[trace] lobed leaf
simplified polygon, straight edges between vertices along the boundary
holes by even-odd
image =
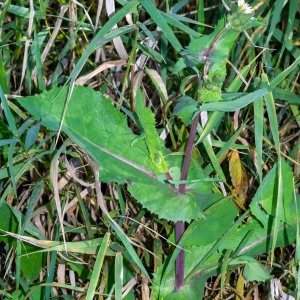
[[[152,155],[154,150],[163,155],[168,153],[159,139],[155,127],[154,119],[149,110],[143,106],[141,101],[138,101],[138,112],[142,126],[148,136],[146,140],[138,138],[128,126],[126,116],[114,107],[111,99],[107,99],[100,93],[88,88],[78,86],[73,90],[65,116],[62,129],[70,138],[92,157],[99,166],[100,174],[100,179],[104,182],[128,183],[128,190],[143,206],[160,217],[173,221],[188,221],[204,217],[203,211],[215,197],[210,194],[212,183],[208,182],[194,182],[188,185],[185,194],[178,193],[168,182],[160,182],[156,178],[162,171],[154,165]],[[56,88],[39,95],[32,96],[18,100],[24,108],[49,129],[57,131],[60,125],[68,92],[68,86],[61,88]],[[181,168],[182,159],[166,158],[169,166]],[[188,179],[204,178],[203,174],[194,166]]]

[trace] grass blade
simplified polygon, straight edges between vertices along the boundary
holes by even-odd
[[[94,269],[91,278],[86,297],[87,300],[93,300],[97,286],[98,281],[100,274],[102,266],[108,246],[110,238],[110,234],[106,233],[104,237],[99,250],[97,256],[94,266]]]
[[[178,52],[182,50],[182,47],[180,43],[175,35],[165,20],[162,14],[154,5],[152,1],[153,0],[140,0],[140,2],[151,17],[164,34],[164,36],[172,45]]]
[[[88,58],[95,50],[96,49],[100,47],[99,45],[99,41],[101,41],[106,35],[110,33],[112,28],[123,18],[129,13],[133,10],[135,9],[138,4],[138,0],[134,0],[129,2],[121,9],[107,22],[105,24],[92,40],[89,44],[87,48],[79,60],[69,77],[68,82],[71,80],[75,80],[78,75],[83,67],[84,64]],[[124,31],[124,28],[120,28],[115,31],[119,32],[121,29],[121,32]],[[117,37],[117,35],[112,37],[113,38]]]
[[[281,160],[280,144],[279,137],[277,117],[276,112],[274,100],[271,92],[264,96],[267,109],[269,119],[270,123],[270,127],[272,134],[278,158],[278,178],[277,176],[278,184],[277,194],[276,213],[274,225],[274,235],[272,240],[271,261],[271,265],[274,258],[274,252],[277,240],[279,225],[280,227],[280,212],[282,211],[283,193],[282,179]],[[268,83],[268,79],[266,74],[262,74],[262,81]]]
[[[44,188],[44,181],[42,180],[35,185],[31,195],[26,213],[24,221],[21,232],[22,235],[26,229],[28,224],[30,221],[31,215],[32,213],[36,202],[40,197]]]
[[[268,47],[269,42],[272,37],[276,26],[280,20],[282,10],[284,6],[285,2],[284,0],[277,0],[275,4],[275,7],[273,12],[272,15],[271,23],[268,35],[265,43],[265,47]]]
[[[276,77],[270,81],[271,90],[272,89],[274,89],[278,85],[283,82],[284,79],[300,64],[300,55],[294,62],[293,64],[292,64],[286,69],[282,72]]]
[[[262,182],[262,150],[263,130],[263,126],[264,122],[263,118],[264,114],[263,99],[259,99],[259,100],[254,102],[254,110],[255,138],[255,146],[257,158],[257,169],[259,177],[260,185]]]
[[[123,278],[123,260],[122,253],[118,252],[116,255],[115,262],[115,299],[118,300],[122,300],[122,296]]]
[[[6,97],[3,92],[1,85],[0,86],[0,94],[1,102],[5,116],[7,120],[9,127],[10,130],[16,138],[18,136],[17,129],[16,124],[15,126],[15,121],[11,112],[9,108],[8,103]]]
[[[255,101],[260,99],[260,98],[268,93],[267,89],[263,88],[253,92],[241,97],[236,100],[223,102],[216,102],[204,103],[201,107],[201,111],[224,111],[226,112],[235,111],[244,107]]]

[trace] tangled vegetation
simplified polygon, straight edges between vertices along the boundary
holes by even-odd
[[[299,284],[299,185],[300,161],[299,66],[300,62],[299,37],[299,1],[246,1],[166,0],[119,0],[93,1],[8,0],[0,5],[0,113],[0,299],[285,299],[300,299]]]

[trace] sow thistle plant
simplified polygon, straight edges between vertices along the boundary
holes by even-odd
[[[7,164],[0,174],[11,173],[12,183],[3,185],[2,206],[0,213],[1,229],[15,237],[28,236],[21,240],[46,249],[32,251],[27,259],[27,248],[17,247],[18,255],[23,258],[16,269],[26,280],[24,294],[29,297],[36,287],[37,278],[43,267],[43,252],[66,251],[67,265],[81,283],[80,292],[87,294],[87,299],[92,299],[98,289],[108,297],[135,299],[134,291],[145,300],[150,298],[144,285],[151,285],[151,299],[203,299],[208,278],[220,277],[220,298],[229,293],[225,283],[230,280],[230,274],[239,268],[239,287],[253,282],[262,283],[272,279],[269,270],[254,257],[271,251],[271,258],[267,263],[272,266],[275,247],[291,245],[294,241],[299,215],[294,194],[294,176],[290,164],[283,158],[279,143],[278,122],[274,97],[279,92],[296,102],[294,94],[277,86],[297,70],[300,58],[271,80],[266,73],[253,71],[251,75],[261,77],[257,85],[251,84],[248,90],[239,91],[252,66],[244,66],[238,76],[233,73],[227,63],[235,43],[242,32],[260,24],[254,17],[255,13],[250,5],[242,0],[232,4],[229,11],[219,20],[211,33],[202,35],[186,25],[179,14],[170,15],[161,11],[150,0],[130,1],[119,1],[120,9],[97,31],[76,63],[66,83],[55,72],[63,86],[50,85],[48,90],[43,90],[42,61],[37,53],[37,81],[42,92],[17,99],[18,104],[36,120],[29,119],[19,130],[14,129],[14,114],[20,113],[13,103],[9,105],[0,87],[0,95],[6,119],[13,129],[14,137],[5,139],[1,145],[9,145]],[[95,51],[111,42],[119,49],[132,52],[128,60],[123,62],[126,73],[121,91],[111,83],[109,78],[120,74],[114,69],[108,73],[99,90],[75,85],[78,76],[89,70],[88,59],[92,59]],[[88,197],[97,199],[84,206],[84,200],[77,186],[74,194],[59,193],[57,186],[60,171],[63,177],[64,168],[58,168],[60,155],[77,156],[74,152],[74,145],[86,154],[94,172],[94,183],[85,185],[93,189]],[[44,176],[33,189],[28,209],[25,215],[4,201],[13,193],[18,194],[17,182],[34,167],[33,162],[44,163],[51,160],[50,175],[52,182],[47,189],[48,175]],[[30,220],[39,194],[48,189],[53,192],[60,226],[53,229],[58,240],[50,242]],[[166,233],[170,243],[162,244],[161,240],[145,233],[146,245],[129,235],[135,231],[135,225],[118,220],[118,214],[128,218],[131,205],[138,219],[146,218]],[[237,191],[244,181],[242,163],[247,164],[252,173],[258,174],[258,184],[247,199],[250,204],[236,205],[237,196],[229,191],[231,183]],[[168,135],[163,141],[156,125],[157,116],[148,108],[146,94],[152,97],[151,84],[155,86],[158,94],[165,101],[161,123]],[[241,136],[246,125],[250,128],[254,123],[255,161],[242,157],[242,151],[254,152],[254,148]],[[13,150],[27,128],[28,132],[18,151],[23,151],[29,159],[24,168],[15,164]],[[273,136],[275,153],[267,154],[274,163],[265,163],[262,140],[269,140]],[[50,270],[45,282],[53,282],[55,265],[64,263],[64,258],[51,255]],[[231,131],[230,112],[241,111],[244,124],[240,125],[235,116],[236,129]],[[190,35],[190,42],[184,47],[170,26]],[[137,75],[133,66],[140,55],[148,58],[147,73],[142,65]],[[53,139],[53,132],[69,139],[61,144],[52,142],[51,150],[45,150]],[[126,296],[124,290],[139,280],[137,274],[142,277],[142,293],[135,287]],[[156,50],[140,46],[145,36],[158,46]],[[47,286],[45,290],[34,298],[55,296]],[[111,30],[126,17],[133,24]],[[107,184],[115,194],[110,197],[102,194]],[[40,128],[46,128],[52,135],[44,137],[39,136]],[[33,262],[37,264],[34,275],[30,276],[28,270]],[[152,77],[151,68],[159,65],[161,72]],[[78,32],[69,38],[74,38],[84,26],[83,21],[76,24]],[[84,225],[75,218],[76,212],[83,215]],[[148,82],[138,80],[143,73],[149,75]],[[265,128],[263,122],[267,114],[271,128]],[[144,20],[140,11],[145,11],[152,19]],[[161,29],[153,37],[153,23]],[[103,64],[102,70],[107,70],[107,64],[115,65],[113,60]],[[161,51],[157,36],[163,32]],[[72,285],[63,284],[62,289],[76,289]],[[229,167],[224,162],[234,152]],[[149,258],[147,251],[161,257],[160,262],[156,256]],[[46,211],[55,205],[41,204]],[[111,212],[106,207],[107,203],[116,209]],[[12,210],[15,217],[4,218]],[[8,2],[7,11],[15,11]],[[269,169],[263,177],[263,166]],[[9,246],[14,245],[7,239],[3,239]],[[251,53],[251,60],[256,61],[257,57]],[[48,219],[55,219],[51,210]],[[24,287],[17,282],[17,291]],[[154,250],[146,247],[155,243]],[[237,288],[242,296],[245,289]],[[25,220],[24,228],[18,220]],[[67,212],[69,208],[72,212],[70,219]],[[119,95],[114,98],[112,91]]]
[[[238,6],[234,6],[231,13],[228,17],[227,19],[227,23],[226,28],[232,30],[241,32],[242,31],[247,29],[250,25],[248,24],[249,20],[254,19],[253,16],[253,11],[251,7],[244,1],[238,1]]]

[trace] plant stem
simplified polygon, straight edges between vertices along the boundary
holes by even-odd
[[[193,120],[191,128],[185,155],[184,161],[180,178],[180,180],[187,180],[188,173],[194,141],[197,130],[197,126],[200,117],[200,113],[198,113]],[[176,265],[175,284],[174,291],[177,291],[184,283],[184,252],[182,249],[176,259]],[[178,243],[182,236],[185,230],[185,226],[184,222],[177,222],[175,225],[175,229],[176,243]],[[178,190],[181,194],[185,192],[185,184],[180,184]]]

